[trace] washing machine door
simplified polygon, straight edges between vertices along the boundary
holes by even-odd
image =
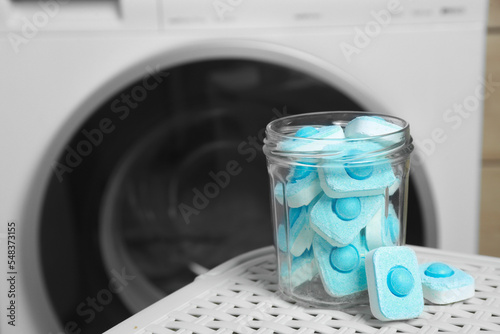
[[[189,283],[199,274],[241,253],[272,244],[269,186],[265,159],[261,149],[266,124],[277,117],[322,110],[370,110],[369,99],[360,92],[349,92],[325,79],[335,74],[318,70],[316,74],[300,66],[291,66],[275,57],[254,57],[246,51],[239,55],[215,56],[211,52],[205,59],[183,60],[136,76],[118,89],[74,131],[74,135],[64,146],[57,161],[45,198],[41,227],[42,262],[47,289],[62,327],[70,321],[75,322],[82,333],[100,333],[166,295]],[[423,226],[418,198],[410,185],[408,243],[423,244]]]

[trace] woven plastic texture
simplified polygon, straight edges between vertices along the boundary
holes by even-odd
[[[138,334],[197,333],[205,334],[224,333],[257,333],[261,334],[274,333],[298,334],[329,333],[385,333],[500,333],[500,259],[481,256],[471,256],[418,247],[413,247],[417,254],[419,262],[440,261],[448,263],[465,271],[475,278],[475,297],[465,301],[443,306],[425,305],[423,314],[417,319],[392,322],[382,322],[375,319],[367,306],[343,311],[310,308],[306,308],[280,298],[277,292],[277,281],[274,248],[268,247],[226,263],[199,277],[191,284],[146,309],[105,333],[107,334],[130,333]]]

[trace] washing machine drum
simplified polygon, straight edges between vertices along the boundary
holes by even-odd
[[[82,124],[60,154],[46,195],[41,226],[42,256],[45,280],[52,304],[62,325],[71,321],[76,322],[83,333],[100,333],[134,313],[189,283],[199,274],[237,255],[273,243],[268,179],[265,159],[261,149],[266,124],[277,117],[313,111],[336,110],[369,110],[338,90],[296,70],[260,62],[241,60],[221,60],[193,63],[166,69],[132,83],[111,97]],[[422,244],[422,228],[419,202],[410,185],[408,243]]]

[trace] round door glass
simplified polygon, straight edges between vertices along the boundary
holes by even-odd
[[[48,188],[42,219],[42,261],[49,293],[62,322],[78,320],[83,333],[101,332],[129,315],[189,283],[199,274],[240,254],[273,243],[267,170],[261,149],[265,126],[274,118],[301,113],[326,110],[369,110],[337,89],[299,71],[271,64],[246,60],[219,60],[187,64],[154,72],[145,70],[144,77],[124,88],[100,107],[81,127],[66,146],[58,161],[62,165],[74,161],[71,171],[56,171]],[[117,272],[134,277],[90,322],[77,311],[87,297],[96,296]],[[423,226],[418,198],[410,184],[407,242],[414,244],[423,244]]]

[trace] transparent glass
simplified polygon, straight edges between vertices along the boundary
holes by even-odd
[[[266,129],[264,151],[266,155],[270,182],[274,238],[277,254],[280,291],[298,302],[320,307],[341,308],[367,303],[368,299],[364,261],[366,255],[370,250],[383,246],[401,245],[405,243],[407,200],[410,160],[413,145],[408,123],[398,117],[362,112],[319,112],[281,118],[269,123]],[[366,124],[345,126],[359,116],[372,116]],[[374,121],[375,127],[364,133],[363,126],[371,125],[370,121]],[[377,128],[378,123],[389,126],[389,131]]]

